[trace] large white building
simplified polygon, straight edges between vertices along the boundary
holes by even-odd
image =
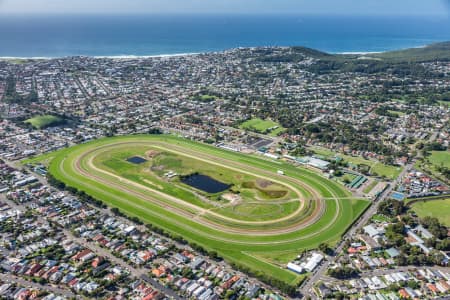
[[[308,272],[312,272],[321,262],[324,258],[325,257],[321,254],[317,253],[313,253],[313,254],[309,260],[303,265],[304,269],[308,271]]]
[[[304,269],[300,266],[296,264],[290,262],[289,264],[288,262],[287,268],[292,271],[297,273],[300,274],[304,272]]]
[[[317,253],[313,253],[306,261],[301,263],[300,265],[293,262],[291,262],[287,264],[287,268],[292,271],[300,274],[306,272],[312,272],[321,262],[324,258],[325,257],[321,254]]]

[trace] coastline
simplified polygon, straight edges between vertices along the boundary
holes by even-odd
[[[337,52],[332,54],[341,55],[363,55],[378,54],[382,53],[389,52],[389,51],[355,51],[350,51],[346,52]],[[400,50],[404,50],[402,49],[397,49]],[[397,50],[392,50],[395,51]]]
[[[441,29],[450,27],[450,19],[421,16],[410,17],[362,16],[294,15],[255,15],[251,16],[230,14],[217,16],[206,15],[200,16],[194,15],[176,16],[172,15],[148,16],[86,15],[49,16],[35,15],[23,17],[15,16],[0,18],[0,34],[2,38],[0,49],[0,60],[42,60],[84,56],[82,57],[117,59],[138,59],[183,56],[204,53],[215,53],[239,48],[302,46],[332,54],[369,55],[375,53],[400,50],[450,40],[450,32]]]
[[[190,52],[180,53],[145,55],[122,54],[120,55],[78,55],[56,56],[47,56],[49,57],[41,56],[34,57],[6,56],[0,56],[0,61],[23,60],[44,60],[61,59],[73,57],[84,57],[98,59],[111,59],[124,60],[143,59],[160,58],[183,57],[192,56],[215,53],[220,53],[240,49],[265,48],[269,47],[278,48],[283,48],[298,47],[296,46],[257,46],[253,47],[238,47],[227,49],[223,49],[219,51]],[[323,51],[323,52],[336,55],[366,55],[377,54],[395,51],[400,51],[408,49],[419,49],[424,48],[430,45],[424,45],[409,47],[380,51],[354,51],[332,52]]]
[[[83,56],[102,59],[100,58],[115,59],[139,59],[144,58],[142,59],[151,58],[160,58],[175,57],[192,56],[204,54],[209,53],[213,53],[211,52],[189,52],[185,53],[166,54],[146,55],[115,55],[95,56],[91,56],[81,55]]]
[[[105,56],[99,55],[75,55],[59,56],[37,57],[30,57],[0,56],[0,61],[15,60],[44,60],[61,59],[73,57],[84,57],[101,59],[105,58],[106,59],[137,59],[156,58],[177,57],[188,56],[192,56],[204,54],[209,53],[214,53],[212,52],[194,52],[190,53],[183,53],[167,54],[145,55],[103,55]]]
[[[226,49],[219,51],[210,51],[200,52],[167,54],[145,55],[79,55],[56,56],[42,57],[28,57],[0,56],[0,61],[25,60],[44,60],[63,59],[73,57],[84,57],[98,59],[109,59],[124,60],[143,59],[160,58],[183,57],[192,56],[215,53],[219,53],[237,49],[254,48],[264,48],[268,46],[261,46],[259,47],[239,47],[230,49]],[[391,51],[395,51],[407,49],[408,48],[399,48],[401,49],[382,51],[364,51],[332,52],[326,52],[328,53],[338,55],[364,55],[377,54]],[[283,48],[290,48],[288,47],[280,47]]]

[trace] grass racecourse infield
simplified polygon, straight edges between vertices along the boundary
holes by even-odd
[[[264,274],[293,285],[297,284],[304,277],[287,270],[284,265],[303,250],[315,248],[322,242],[332,245],[337,242],[352,223],[369,205],[368,201],[354,198],[341,186],[308,169],[300,168],[281,161],[270,161],[252,156],[224,150],[208,145],[169,135],[137,135],[100,139],[42,156],[42,160],[49,164],[49,171],[54,177],[67,185],[83,191],[110,206],[119,208],[122,212],[199,245],[210,251],[215,251],[226,260],[249,269],[255,274]],[[225,190],[212,193],[186,183],[186,179],[200,175],[214,183],[226,185]],[[39,157],[27,162],[39,162]]]

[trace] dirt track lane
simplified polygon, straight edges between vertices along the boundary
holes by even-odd
[[[211,213],[211,212],[189,203],[198,211],[200,209],[199,214],[193,214],[182,210],[176,207],[171,206],[164,202],[117,183],[113,183],[116,188],[124,192],[132,194],[165,208],[169,208],[179,214],[190,219],[196,218],[196,221],[206,226],[215,228],[225,232],[252,235],[275,235],[296,231],[304,228],[316,222],[322,215],[325,210],[325,206],[324,201],[316,191],[302,182],[294,178],[283,176],[283,177],[261,169],[238,162],[232,161],[207,154],[202,153],[202,158],[195,156],[196,153],[172,144],[168,145],[161,142],[121,142],[107,145],[86,152],[75,160],[74,169],[82,175],[100,182],[106,185],[113,184],[101,177],[91,174],[86,170],[81,167],[81,160],[92,153],[102,148],[120,145],[131,145],[135,144],[144,145],[155,146],[167,151],[173,152],[196,159],[219,165],[255,176],[269,179],[289,187],[299,193],[299,191],[282,181],[272,179],[277,176],[300,185],[306,189],[313,195],[315,195],[318,206],[312,214],[300,222],[282,229],[268,230],[253,230],[234,228],[215,223],[202,217],[203,213]],[[153,192],[158,192],[160,196],[168,197],[169,195],[138,184],[138,183],[130,181],[95,167],[92,162],[93,156],[88,161],[89,168],[94,168],[98,171],[114,177],[120,181],[128,184],[139,185],[139,188]],[[256,171],[260,174],[263,173],[271,177],[266,177],[246,171],[250,169]],[[186,201],[170,196],[179,203],[186,205]],[[339,207],[332,222],[322,230],[332,225],[338,215]],[[303,211],[304,201],[302,201],[303,205],[294,213],[299,213]],[[272,223],[280,222],[280,219],[268,221],[266,223]],[[265,224],[265,220],[260,222],[248,222],[255,224]],[[235,165],[245,168],[245,170],[230,166]],[[284,220],[292,217],[292,215],[281,218]],[[239,222],[239,220],[229,218],[234,222]],[[178,152],[182,149],[183,153]],[[222,219],[222,215],[218,214]]]

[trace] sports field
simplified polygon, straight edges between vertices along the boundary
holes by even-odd
[[[38,129],[42,129],[56,124],[60,124],[63,120],[62,118],[56,116],[49,115],[45,115],[41,116],[37,116],[29,119],[24,122],[30,124],[34,127]]]
[[[260,133],[267,133],[272,136],[276,136],[281,133],[285,130],[280,124],[271,120],[263,120],[259,118],[255,118],[242,123],[239,127],[242,129],[244,129]]]
[[[296,284],[302,277],[285,269],[285,263],[294,258],[303,250],[317,247],[322,241],[331,244],[339,241],[344,232],[369,204],[366,200],[355,199],[342,187],[309,170],[298,168],[286,163],[264,160],[256,157],[223,150],[218,148],[169,135],[143,135],[102,139],[62,150],[51,156],[47,155],[44,159],[52,158],[48,169],[54,177],[73,187],[83,191],[113,207],[117,207],[123,212],[202,246],[208,250],[214,251],[227,260],[250,269],[257,274],[264,274],[291,284]],[[201,187],[222,187],[220,191],[208,191]],[[189,180],[198,178],[202,180],[191,185]],[[278,171],[283,171],[284,175],[280,175]]]
[[[432,151],[429,160],[434,166],[440,166],[448,168],[450,168],[450,151]]]
[[[423,218],[427,216],[434,217],[438,219],[443,224],[450,227],[450,214],[448,213],[450,210],[450,198],[446,199],[438,200],[433,200],[413,203],[411,207],[413,210],[419,217]]]

